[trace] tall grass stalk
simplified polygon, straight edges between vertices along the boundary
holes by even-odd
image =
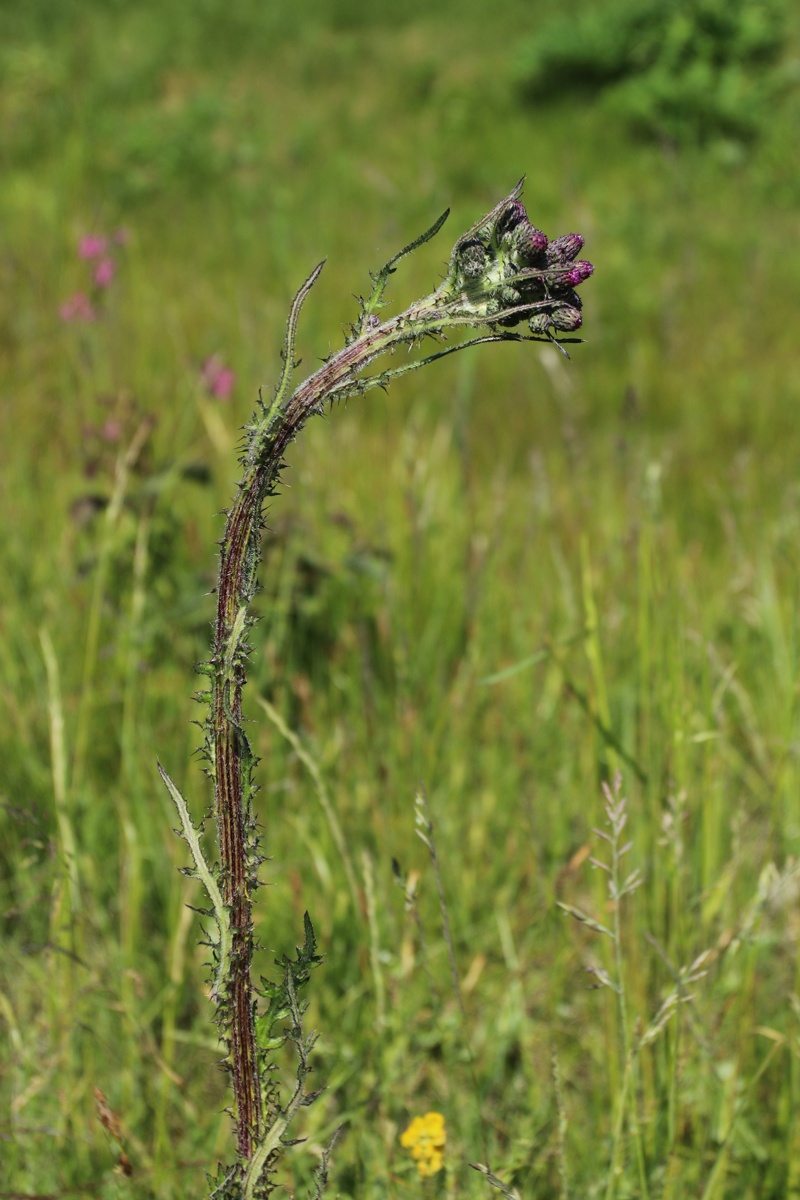
[[[316,760],[302,743],[299,737],[287,724],[279,712],[266,698],[259,696],[258,701],[270,721],[291,747],[300,762],[305,766],[311,777],[322,809],[335,844],[341,858],[351,895],[354,913],[358,913],[360,907],[357,881],[352,860],[341,825],[332,802],[319,765]]]
[[[603,790],[608,831],[595,828],[593,832],[609,846],[608,862],[593,856],[589,862],[607,876],[608,899],[612,912],[611,928],[569,904],[559,903],[560,908],[595,932],[607,936],[613,944],[613,974],[600,967],[591,968],[599,986],[608,988],[616,994],[619,1032],[618,1043],[621,1074],[618,1085],[613,1069],[608,1070],[614,1097],[610,1162],[606,1187],[606,1200],[615,1200],[619,1182],[624,1170],[625,1132],[629,1126],[635,1148],[640,1194],[643,1200],[649,1195],[647,1167],[638,1109],[638,1055],[643,1039],[631,1029],[627,989],[627,974],[624,963],[622,929],[622,901],[633,894],[643,883],[641,872],[636,867],[624,875],[621,863],[633,844],[622,840],[627,823],[627,800],[621,795],[622,779],[618,773],[611,787],[604,783]]]
[[[103,606],[109,566],[118,522],[123,509],[131,474],[152,432],[153,420],[148,417],[141,422],[127,446],[117,460],[113,489],[103,515],[103,528],[98,553],[98,560],[94,576],[85,643],[79,709],[76,723],[75,742],[71,766],[70,787],[74,795],[80,795],[83,783],[96,685],[96,676]]]
[[[621,795],[621,775],[616,775],[612,792],[607,783],[603,785],[610,833],[595,829],[596,835],[608,842],[610,849],[610,864],[605,864],[594,858],[593,863],[609,873],[608,889],[613,911],[612,935],[615,971],[614,988],[618,999],[621,1046],[624,1064],[623,1078],[614,1125],[612,1161],[607,1190],[607,1200],[613,1200],[620,1166],[624,1123],[626,1115],[630,1123],[636,1154],[642,1200],[647,1200],[649,1193],[643,1141],[637,1107],[638,1083],[637,1062],[629,1015],[625,973],[623,965],[622,926],[621,918],[623,898],[632,894],[642,883],[641,873],[636,867],[623,878],[622,859],[631,848],[632,842],[621,843],[627,822],[626,801]]]
[[[477,1122],[483,1142],[483,1154],[488,1163],[489,1155],[485,1123],[483,1117],[481,1095],[476,1072],[465,1003],[458,968],[445,890],[436,848],[433,823],[425,791],[419,790],[415,803],[415,822],[417,834],[428,850],[437,889],[442,926],[442,934],[446,945],[452,988],[458,1005],[463,1045],[465,1050],[476,1109]]]

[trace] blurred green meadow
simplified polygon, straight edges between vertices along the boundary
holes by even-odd
[[[531,99],[519,87],[518,50],[551,12],[541,0],[407,2],[162,0],[29,0],[0,6],[0,548],[0,1025],[0,1196],[175,1197],[202,1195],[206,1171],[229,1154],[230,1124],[195,906],[204,906],[155,763],[161,761],[201,815],[211,798],[197,759],[193,664],[207,655],[220,514],[236,487],[239,429],[276,379],[287,303],[317,260],[328,262],[301,318],[302,374],[338,345],[373,272],[451,205],[445,231],[400,266],[389,298],[402,305],[434,288],[455,238],[525,176],[528,214],[550,236],[580,230],[596,275],[584,286],[584,346],[503,345],[471,349],[312,423],[289,454],[281,493],[270,510],[246,709],[261,764],[258,810],[268,856],[257,917],[263,971],[300,941],[308,909],[326,962],[311,981],[307,1025],[319,1032],[312,1085],[328,1089],[292,1133],[308,1139],[285,1157],[281,1183],[306,1193],[323,1148],[340,1124],[329,1193],[349,1197],[492,1194],[470,1163],[482,1162],[523,1197],[800,1198],[800,423],[800,179],[798,87],[786,87],[755,142],[722,136],[687,146],[639,138],[586,92]],[[627,803],[627,865],[644,883],[620,904],[622,966],[636,1067],[630,1113],[613,1140],[626,1070],[613,987],[618,979],[613,940],[564,914],[558,901],[614,926],[606,876],[589,863],[606,849],[603,786],[620,770]],[[413,1117],[435,1111],[448,1123],[444,1172],[422,1181],[398,1138]],[[431,856],[415,833],[415,795],[425,789],[464,1004],[454,994]],[[106,236],[113,278],[100,288],[78,246],[88,235]],[[782,63],[797,78],[800,15],[788,13]],[[677,987],[682,1001],[661,1029],[656,1014]],[[703,975],[688,987],[679,973],[704,952]]]

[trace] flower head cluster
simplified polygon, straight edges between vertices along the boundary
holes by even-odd
[[[400,1138],[401,1145],[406,1149],[410,1150],[420,1176],[428,1177],[442,1169],[446,1136],[445,1119],[443,1115],[437,1112],[429,1112],[424,1117],[415,1117]]]
[[[89,323],[97,318],[97,302],[100,296],[112,283],[116,273],[116,261],[113,255],[114,246],[124,246],[128,240],[128,232],[121,228],[110,237],[97,234],[84,235],[78,241],[78,257],[89,265],[91,273],[91,294],[81,291],[75,293],[62,303],[59,310],[61,319],[66,322],[80,321]]]
[[[532,334],[551,336],[551,331],[571,332],[580,328],[582,302],[576,289],[593,273],[592,263],[576,259],[585,242],[580,234],[572,233],[551,240],[530,222],[525,207],[518,199],[520,187],[458,241],[454,249],[448,283],[460,293],[467,310],[491,324],[511,329],[526,320]]]

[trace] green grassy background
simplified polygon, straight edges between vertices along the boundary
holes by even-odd
[[[0,585],[0,901],[4,944],[0,965],[0,1196],[199,1196],[207,1169],[231,1152],[225,1093],[198,937],[196,884],[178,874],[187,857],[154,765],[158,756],[201,814],[210,797],[195,759],[192,664],[206,655],[220,514],[235,487],[238,434],[260,386],[274,386],[287,302],[313,264],[329,259],[301,321],[304,368],[337,346],[373,271],[451,204],[449,225],[393,277],[398,304],[434,286],[454,238],[526,174],[529,214],[551,236],[580,229],[597,272],[585,287],[585,340],[568,364],[551,347],[507,346],[471,350],[312,424],[291,451],[282,494],[271,510],[247,705],[263,783],[258,806],[269,860],[258,918],[264,967],[299,941],[308,908],[327,959],[309,993],[320,1101],[304,1115],[305,1143],[285,1159],[284,1182],[303,1191],[334,1127],[347,1128],[334,1159],[332,1194],[404,1197],[422,1189],[397,1137],[412,1116],[436,1109],[448,1119],[447,1169],[427,1191],[485,1196],[488,1186],[465,1164],[483,1160],[525,1196],[558,1196],[561,1136],[573,1196],[604,1195],[621,1066],[614,994],[587,988],[586,965],[611,966],[608,943],[558,912],[557,899],[612,919],[603,877],[584,858],[603,815],[600,783],[622,769],[632,850],[645,882],[622,913],[628,1002],[645,1027],[673,983],[661,952],[677,967],[711,951],[693,1001],[641,1055],[638,1100],[651,1196],[800,1197],[798,936],[800,828],[798,692],[800,549],[798,100],[790,93],[755,149],[722,144],[685,152],[635,142],[588,99],[526,107],[513,88],[516,47],[550,11],[537,0],[277,3],[29,1],[0,7],[0,485],[3,501]],[[98,322],[63,324],[58,306],[87,280],[76,239],[122,227],[130,232]],[[462,1019],[450,981],[434,877],[414,827],[414,794],[427,790],[467,1011]],[[358,882],[355,898],[311,774],[256,701],[269,698],[318,765]],[[225,404],[204,394],[197,367],[214,352],[237,371],[235,393]],[[119,1149],[97,1118],[96,1087],[121,1119],[132,1175],[114,1174]],[[418,876],[418,913],[406,911],[391,859]],[[617,1194],[642,1195],[632,1150]],[[563,1104],[557,1106],[552,1056],[558,1056]],[[796,16],[786,54],[800,55]],[[529,667],[485,681],[536,654]]]

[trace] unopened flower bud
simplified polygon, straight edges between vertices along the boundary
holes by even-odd
[[[557,238],[550,242],[547,248],[546,254],[548,265],[562,265],[573,261],[584,245],[584,239],[580,234],[572,233]]]
[[[495,236],[498,242],[509,237],[519,224],[528,223],[526,209],[520,201],[512,201],[504,210],[499,217],[495,226]]]
[[[502,305],[509,308],[520,305],[522,301],[522,295],[520,291],[515,288],[509,286],[505,286],[500,289],[500,297]]]
[[[479,278],[483,274],[487,260],[487,253],[482,243],[477,238],[464,243],[459,249],[459,265],[464,276],[469,279]]]
[[[531,333],[536,334],[542,334],[546,332],[551,322],[551,318],[549,312],[538,312],[529,317],[528,323]]]
[[[570,332],[578,329],[582,323],[582,314],[578,309],[568,305],[564,305],[553,312],[550,317],[550,321],[554,328],[566,332]]]
[[[569,272],[563,281],[573,288],[577,286],[592,275],[594,270],[593,264],[584,260],[579,260]]]
[[[548,239],[544,233],[526,221],[524,224],[518,225],[513,234],[513,243],[515,248],[524,259],[531,262],[535,261],[547,247]]]

